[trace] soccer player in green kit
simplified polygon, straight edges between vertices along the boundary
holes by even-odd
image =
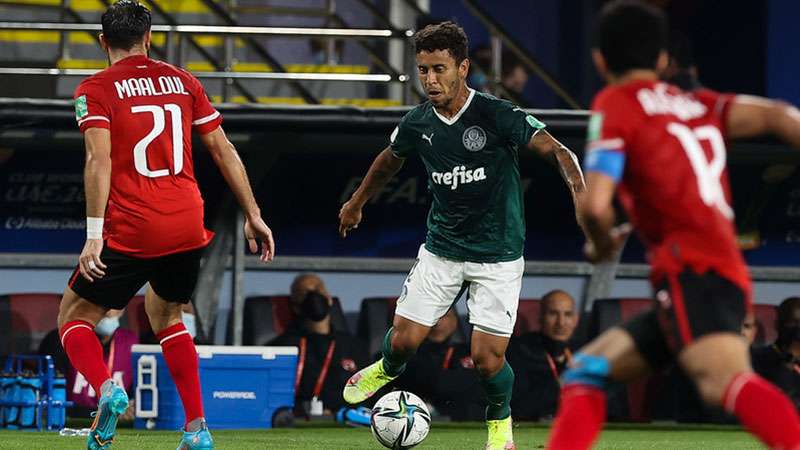
[[[427,223],[427,238],[405,282],[397,305],[393,326],[386,334],[382,350],[382,359],[355,374],[344,387],[343,397],[350,404],[360,403],[398,376],[435,324],[449,309],[464,291],[468,293],[467,304],[473,329],[471,351],[489,402],[486,414],[488,430],[487,450],[514,450],[509,406],[514,375],[504,356],[515,322],[524,265],[522,258],[525,228],[518,159],[519,152],[531,150],[554,161],[577,202],[585,189],[583,177],[574,154],[547,133],[544,124],[511,103],[470,89],[465,82],[469,67],[466,35],[460,27],[450,22],[425,27],[413,36],[419,79],[430,100],[410,110],[392,133],[389,146],[377,156],[362,183],[340,212],[340,233],[343,237],[361,222],[363,205],[399,171],[407,157],[419,154],[426,168],[433,200]]]

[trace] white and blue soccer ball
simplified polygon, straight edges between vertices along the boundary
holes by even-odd
[[[422,442],[426,437],[430,429],[431,416],[424,401],[413,393],[402,391],[394,391],[382,397],[373,407],[371,419],[371,430],[377,441],[387,448],[395,450],[403,450],[412,448]]]

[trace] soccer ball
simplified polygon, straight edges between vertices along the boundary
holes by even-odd
[[[394,391],[382,397],[373,407],[371,419],[371,430],[377,441],[387,448],[395,450],[403,450],[412,448],[422,442],[429,433],[431,419],[430,414],[423,400],[414,394],[403,391]]]

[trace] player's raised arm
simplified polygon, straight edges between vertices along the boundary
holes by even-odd
[[[541,130],[532,137],[528,147],[544,157],[554,162],[558,167],[562,177],[569,188],[574,197],[578,196],[586,191],[586,185],[584,177],[577,158],[575,154],[545,130]]]
[[[103,246],[103,223],[110,190],[111,170],[111,138],[109,129],[96,127],[87,129],[84,134],[86,153],[86,160],[84,174],[85,196],[87,220],[87,239],[79,259],[80,274],[89,281],[94,281],[94,278],[101,278],[106,274],[103,270],[107,266],[99,259]]]
[[[792,105],[785,102],[772,100],[754,96],[740,95],[733,98],[729,107],[725,125],[727,130],[728,137],[734,139],[751,137],[766,134],[773,134],[794,147],[800,149],[800,111]]]
[[[382,190],[390,179],[402,168],[404,161],[405,160],[395,155],[391,148],[386,148],[376,157],[369,169],[364,179],[348,201],[342,206],[339,216],[340,221],[339,230],[341,236],[346,237],[347,232],[352,229],[357,228],[362,218],[362,208],[371,197]]]
[[[234,146],[227,138],[222,128],[218,127],[214,130],[201,136],[202,141],[211,154],[214,161],[220,170],[235,196],[246,217],[245,230],[245,235],[248,241],[250,252],[258,253],[257,239],[262,242],[261,261],[267,262],[273,259],[275,252],[275,246],[271,230],[262,219],[260,210],[255,200],[245,168]]]

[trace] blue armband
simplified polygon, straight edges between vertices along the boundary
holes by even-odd
[[[571,363],[571,367],[563,374],[562,378],[564,385],[571,384],[579,384],[590,385],[604,390],[610,371],[610,364],[608,359],[602,356],[577,353],[574,357]]]
[[[614,150],[596,149],[598,150],[590,150],[585,157],[584,166],[585,171],[590,171],[602,173],[610,177],[617,183],[621,178],[624,170],[625,162],[625,155],[622,151]]]

